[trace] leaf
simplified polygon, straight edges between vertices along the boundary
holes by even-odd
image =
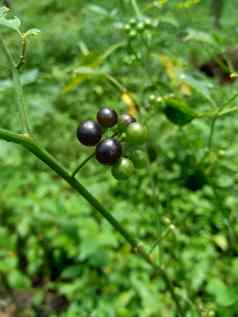
[[[139,111],[139,107],[136,103],[134,99],[131,95],[130,93],[126,92],[127,93],[123,93],[121,96],[122,101],[127,105],[128,109],[127,111],[130,115],[135,116],[137,115]]]
[[[237,303],[238,301],[238,296],[237,287],[228,286],[221,280],[217,278],[214,278],[210,280],[208,284],[207,289],[209,293],[215,296],[216,300],[219,305],[227,307],[227,306],[231,306]]]
[[[199,80],[196,79],[191,76],[184,73],[180,73],[179,76],[180,79],[187,84],[192,88],[198,93],[206,99],[212,104],[214,105],[214,103],[213,98],[212,98],[210,93],[210,89],[213,88],[213,84],[212,83]]]
[[[198,4],[198,2],[199,4],[201,0],[186,0],[181,3],[178,3],[177,6],[179,9],[189,9],[194,6]]]
[[[102,7],[98,5],[97,5],[92,4],[88,6],[88,9],[94,13],[106,16],[108,16],[108,12]]]
[[[31,29],[30,29],[26,32],[24,34],[25,37],[31,36],[35,36],[39,34],[41,31],[39,29],[35,28]]]
[[[216,244],[224,251],[226,251],[228,247],[228,243],[226,238],[225,236],[221,234],[218,234],[214,236],[213,239]]]
[[[21,25],[21,21],[16,17],[9,19],[6,18],[7,13],[8,15],[9,9],[5,8],[1,8],[0,13],[0,25],[1,25],[5,26],[14,30],[19,34],[21,35],[20,27]]]
[[[65,86],[63,90],[63,93],[67,93],[71,91],[81,84],[84,80],[86,80],[91,77],[101,75],[103,75],[103,71],[99,70],[99,66],[116,50],[121,47],[125,46],[125,42],[119,42],[109,47],[104,53],[100,55],[96,55],[96,54],[92,52],[83,58],[81,66],[75,69],[74,71],[74,75],[73,76]]]
[[[72,90],[82,83],[81,82],[91,77],[97,76],[101,76],[105,73],[103,71],[97,68],[96,69],[92,67],[87,66],[84,66],[77,68],[75,71],[76,74],[71,80],[68,84],[66,84],[63,90],[63,93],[66,93]]]
[[[180,74],[182,70],[182,64],[171,58],[171,57],[164,54],[160,54],[160,60],[164,67],[167,75],[175,84],[179,89],[182,94],[187,96],[191,95],[191,90],[189,86],[185,82],[181,80],[178,75]]]
[[[11,287],[17,289],[25,289],[29,288],[31,284],[29,278],[25,275],[19,271],[17,270],[13,270],[8,276],[8,281]]]
[[[38,79],[39,73],[38,69],[34,69],[27,71],[23,73],[22,74],[20,78],[21,79],[21,83],[22,85],[26,85],[30,84],[34,82]],[[4,91],[12,87],[13,85],[13,81],[9,79],[5,79],[7,80],[0,80],[0,92],[3,91]]]
[[[198,117],[197,113],[196,113],[192,110],[190,108],[185,102],[179,99],[171,98],[170,98],[166,100],[165,99],[164,104],[163,111],[167,118],[169,120],[173,123],[180,126],[183,126],[191,122],[194,118]]]
[[[217,43],[213,37],[209,34],[201,31],[198,31],[190,28],[187,30],[187,34],[185,38],[183,39],[186,41],[196,41],[201,42],[207,45],[207,44],[214,47],[217,47]]]
[[[10,10],[6,7],[1,7],[0,10],[0,19],[3,15],[4,17],[9,11]]]
[[[161,16],[159,19],[159,23],[162,23],[169,24],[175,27],[176,28],[180,27],[179,26],[179,23],[178,22],[174,17],[170,16]]]
[[[177,76],[176,73],[176,67],[174,63],[170,57],[164,54],[160,54],[160,60],[163,65],[165,68],[166,73],[169,78],[173,80],[175,80]]]

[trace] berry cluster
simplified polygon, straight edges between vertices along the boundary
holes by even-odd
[[[157,27],[157,25],[154,21],[147,17],[139,20],[134,19],[134,18],[129,21],[129,23],[125,24],[123,27],[124,32],[128,35],[129,38],[133,40],[134,39],[140,34],[144,33],[144,32],[153,28]]]
[[[148,131],[146,127],[141,124],[132,116],[126,113],[119,116],[112,108],[104,107],[97,112],[97,121],[90,120],[82,121],[77,130],[77,137],[81,144],[88,146],[96,146],[95,155],[97,160],[102,164],[112,166],[112,174],[117,180],[126,179],[132,175],[136,168],[140,169],[145,166],[147,159],[146,155],[139,147],[146,142],[148,135]],[[113,128],[113,132],[112,136],[102,139],[103,134],[108,128]]]

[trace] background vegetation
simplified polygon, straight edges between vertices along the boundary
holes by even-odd
[[[215,10],[211,8],[212,1],[180,0],[138,1],[139,13],[134,1],[119,0],[102,1],[64,0],[16,1],[12,2],[12,13],[22,18],[24,30],[37,27],[42,31],[39,36],[31,39],[27,51],[27,63],[22,69],[22,78],[32,128],[39,141],[71,171],[91,152],[78,143],[74,132],[81,120],[95,117],[96,110],[106,104],[121,112],[130,111],[150,128],[150,137],[147,149],[150,164],[127,181],[119,183],[111,177],[110,171],[93,161],[80,171],[79,179],[127,229],[136,234],[156,261],[166,269],[183,304],[187,307],[186,317],[209,316],[234,317],[238,315],[238,233],[237,212],[238,208],[237,173],[238,158],[236,98],[238,87],[236,80],[235,50],[229,53],[237,44],[237,14],[238,4],[234,1],[225,1],[219,28],[214,23]],[[135,317],[176,316],[173,304],[162,280],[152,275],[149,267],[132,254],[123,239],[91,207],[45,166],[20,147],[0,141],[0,185],[0,311],[7,316],[122,317]],[[0,127],[18,131],[20,127],[9,69],[2,53],[0,59]],[[20,45],[15,34],[2,27],[1,31],[17,59]],[[210,79],[198,69],[209,60],[217,63],[216,76]],[[225,57],[218,56],[225,51]]]

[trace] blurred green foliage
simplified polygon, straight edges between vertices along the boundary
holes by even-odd
[[[226,1],[221,20],[221,29],[214,28],[209,1],[137,1],[144,18],[138,18],[130,0],[92,1],[65,0],[17,1],[13,2],[13,14],[22,18],[23,29],[40,28],[41,34],[29,42],[26,64],[22,70],[22,78],[32,127],[36,136],[45,147],[72,171],[90,152],[78,143],[75,136],[76,127],[81,120],[95,117],[96,110],[103,105],[110,105],[120,112],[132,111],[150,128],[150,140],[148,146],[149,165],[121,184],[112,179],[110,171],[92,161],[78,174],[81,181],[123,225],[145,243],[152,256],[166,269],[181,299],[181,303],[187,307],[187,317],[208,316],[234,317],[238,315],[238,225],[237,221],[238,199],[238,159],[236,99],[226,102],[238,92],[238,83],[223,85],[216,79],[208,79],[198,71],[199,65],[230,47],[235,47],[237,40],[237,14],[238,4],[234,1]],[[1,184],[0,199],[0,294],[2,298],[9,297],[17,304],[16,316],[111,317],[176,317],[176,312],[162,280],[151,275],[150,268],[133,255],[120,236],[87,204],[41,163],[17,146],[0,141]],[[0,91],[0,109],[1,127],[19,131],[20,127],[9,70],[1,54]],[[0,28],[15,56],[19,59],[19,45],[13,32]],[[23,293],[29,299],[24,306],[18,300]],[[217,111],[228,111],[216,119]]]

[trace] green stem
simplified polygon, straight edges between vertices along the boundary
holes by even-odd
[[[2,36],[0,34],[0,42],[2,46],[3,50],[4,53],[11,69],[14,84],[16,96],[16,99],[20,115],[20,117],[24,133],[31,135],[30,134],[30,129],[26,112],[26,107],[23,93],[23,89],[21,83],[19,74],[14,60],[13,57],[4,41]]]
[[[76,178],[72,177],[64,167],[50,154],[44,149],[34,140],[30,136],[23,134],[17,134],[0,128],[0,139],[10,142],[16,143],[21,145],[33,154],[59,175],[93,207],[113,226],[115,230],[121,234],[127,242],[131,245],[132,249],[135,253],[146,261],[153,269],[155,273],[160,275],[163,279],[166,284],[169,291],[173,300],[176,305],[177,311],[179,317],[184,317],[184,314],[180,304],[180,302],[174,290],[174,287],[166,273],[164,269],[157,265],[152,259],[145,251],[142,245],[116,220],[102,205]]]
[[[102,74],[104,75],[106,79],[112,83],[119,91],[119,92],[124,93],[128,92],[127,91],[126,87],[125,87],[114,78],[114,77],[107,73]]]
[[[26,36],[22,35],[21,44],[21,52],[20,59],[17,65],[17,69],[19,69],[25,64],[26,60],[26,49],[27,47]]]
[[[131,3],[134,10],[136,14],[139,19],[142,17],[142,14],[140,10],[136,0],[131,0]]]
[[[84,167],[90,159],[91,159],[95,156],[95,152],[92,153],[92,154],[88,156],[85,160],[82,161],[80,165],[76,168],[72,174],[72,177],[75,177],[76,175],[82,167]]]

